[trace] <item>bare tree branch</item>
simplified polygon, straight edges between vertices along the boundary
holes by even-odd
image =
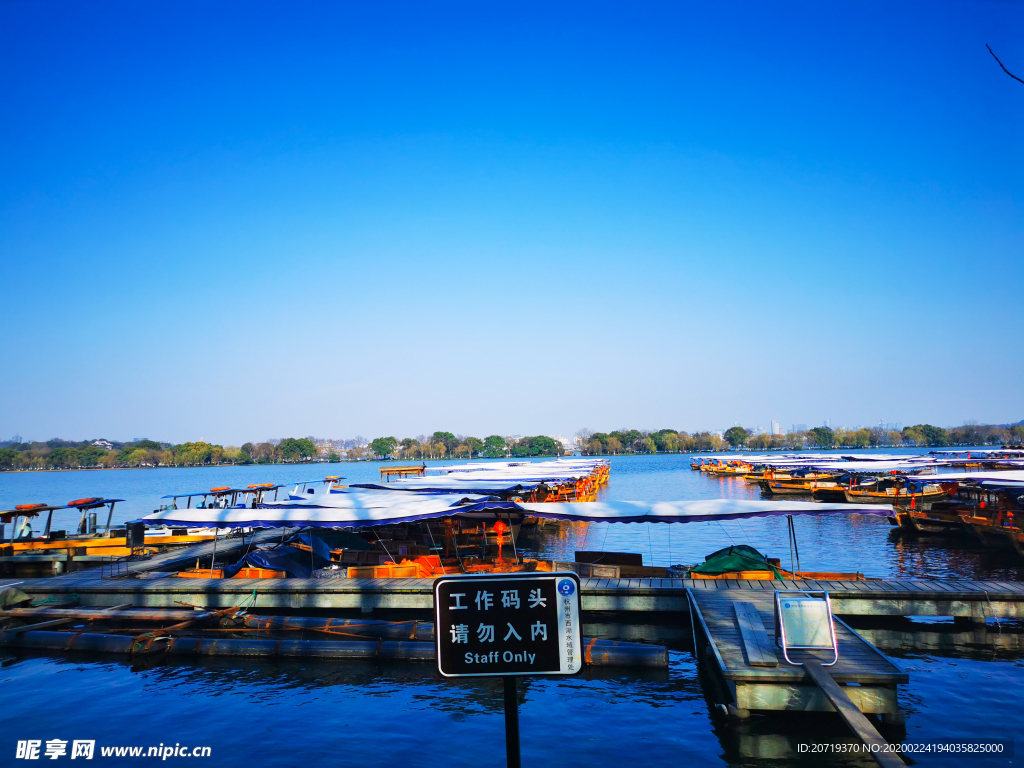
[[[1018,77],[1012,73],[1004,66],[1000,60],[992,50],[991,47],[986,44],[986,48],[988,49],[990,53],[997,62],[1004,72],[1012,78],[1024,84],[1024,79]]]

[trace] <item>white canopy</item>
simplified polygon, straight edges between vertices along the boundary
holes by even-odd
[[[893,516],[892,505],[879,505],[782,501],[717,500],[644,502],[632,501],[561,503],[520,503],[516,505],[531,515],[548,519],[583,520],[595,522],[619,522],[623,523],[646,522],[680,523],[735,519],[764,516],[795,515],[863,514]]]
[[[967,454],[979,457],[985,456],[990,454],[995,455],[1003,455],[1007,454],[1024,455],[1024,448],[1008,449],[993,449],[965,448],[964,449],[952,450],[930,451],[934,455],[951,455],[955,456]]]
[[[374,525],[450,516],[457,511],[452,508],[463,503],[477,501],[486,497],[461,494],[416,494],[388,491],[356,492],[324,494],[310,499],[274,502],[266,502],[256,509],[239,507],[165,510],[147,516],[141,519],[149,524],[231,527],[261,526],[266,527],[348,527]]]
[[[892,515],[890,505],[876,505],[779,501],[755,501],[722,499],[701,501],[544,503],[518,503],[486,500],[482,496],[416,494],[386,491],[366,491],[319,496],[315,499],[265,503],[258,509],[239,508],[166,510],[146,516],[143,521],[151,524],[194,525],[225,527],[255,526],[276,527],[302,527],[313,526],[341,528],[415,521],[461,514],[485,512],[517,512],[541,518],[598,522],[653,522],[682,523],[778,515],[800,515],[857,514]]]
[[[925,468],[938,466],[936,462],[888,461],[851,461],[847,462],[821,462],[808,464],[807,468],[852,472],[885,473],[895,470],[920,470]]]
[[[1024,483],[1024,470],[980,470],[969,472],[953,472],[934,475],[934,482],[970,481],[996,485],[1002,483],[1013,484]]]
[[[394,491],[445,492],[481,493],[530,491],[541,485],[543,481],[539,480],[504,479],[491,479],[489,475],[481,478],[480,473],[472,473],[467,476],[441,476],[405,478],[389,482],[352,484],[351,488],[381,489]]]
[[[488,462],[432,467],[427,470],[443,473],[454,479],[462,479],[467,476],[474,478],[505,479],[568,478],[573,479],[589,476],[597,467],[607,464],[605,459],[561,459],[549,461]]]

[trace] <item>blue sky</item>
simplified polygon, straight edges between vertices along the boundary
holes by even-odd
[[[1003,74],[984,46],[988,42],[1011,70],[1024,77],[1024,4],[1004,2],[624,4],[59,3],[36,0],[0,3],[0,295],[8,315],[0,342],[0,436],[239,441],[289,435],[533,434],[622,427],[696,429],[782,424],[1007,422],[1024,418],[1021,291],[1024,242],[1024,86]]]

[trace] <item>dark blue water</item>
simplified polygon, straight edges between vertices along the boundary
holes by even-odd
[[[167,762],[233,766],[380,765],[499,766],[505,758],[500,686],[494,681],[442,681],[428,664],[219,661],[138,665],[96,656],[36,655],[0,650],[12,658],[0,671],[0,765],[29,764],[13,759],[18,739],[95,739],[100,746],[209,745],[211,758],[168,758]],[[671,648],[668,671],[590,670],[573,679],[533,679],[521,682],[521,721],[524,764],[597,765],[874,765],[870,759],[845,757],[800,759],[799,742],[850,740],[838,718],[828,715],[755,717],[740,727],[713,720],[697,675],[687,628],[680,626],[603,627],[600,634],[663,643]],[[1024,723],[1024,645],[1020,626],[988,623],[992,644],[963,644],[942,652],[886,651],[909,671],[911,682],[900,690],[910,740],[959,737],[1013,738]],[[887,522],[867,516],[797,519],[803,567],[886,575],[1021,579],[1021,563],[1009,554],[938,540],[904,541],[893,535]],[[255,482],[312,479],[321,474],[344,474],[354,481],[378,477],[377,464],[361,463],[326,467],[282,467],[7,474],[1,477],[0,504],[63,500],[102,493],[131,499],[128,516],[151,510],[162,493]],[[523,542],[539,554],[564,557],[581,548],[642,552],[646,564],[693,563],[720,546],[742,542],[789,561],[785,521],[768,518],[720,524],[571,526]],[[615,457],[606,499],[757,498],[758,490],[735,479],[717,480],[689,470],[687,456]],[[953,632],[950,622],[906,623],[899,630]],[[95,764],[149,764],[157,758],[99,758]],[[962,765],[954,759],[924,759],[923,765]],[[984,759],[977,766],[1013,765],[1010,759]]]

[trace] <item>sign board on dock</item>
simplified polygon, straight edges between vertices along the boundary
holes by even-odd
[[[445,576],[434,582],[436,660],[440,674],[449,677],[531,675],[570,675],[578,673],[582,666],[579,578],[573,573],[516,573],[500,574]]]

